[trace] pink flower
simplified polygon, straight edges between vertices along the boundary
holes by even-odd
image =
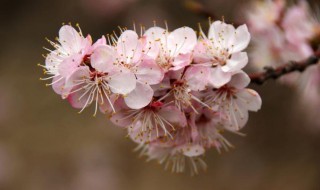
[[[227,24],[220,21],[215,21],[217,22],[212,23],[210,27],[208,37],[201,31],[201,35],[202,39],[199,41],[194,53],[194,62],[201,65],[205,66],[210,70],[210,74],[209,81],[213,86],[218,88],[222,86],[230,81],[233,74],[241,70],[248,62],[248,57],[246,52],[242,52],[248,45],[250,41],[250,35],[246,26],[244,24],[236,29],[231,25]]]
[[[178,77],[171,73],[173,78],[173,82],[171,86],[167,86],[168,92],[159,99],[158,101],[166,100],[174,102],[174,104],[179,110],[183,110],[189,108],[196,112],[198,112],[194,105],[195,101],[203,106],[209,107],[201,101],[197,96],[196,93],[205,90],[207,86],[208,76],[209,78],[209,72],[207,68],[202,66],[192,66],[187,68],[182,73],[178,71]]]
[[[297,44],[304,43],[309,40],[313,38],[320,27],[320,25],[312,16],[310,12],[309,6],[306,1],[299,1],[299,4],[288,9],[284,16],[282,25],[284,29],[286,37],[289,42],[293,44]]]
[[[160,138],[146,145],[140,144],[138,148],[142,148],[141,155],[145,155],[148,157],[147,161],[153,160],[157,160],[161,164],[165,164],[165,169],[171,169],[171,172],[179,173],[183,172],[188,169],[193,174],[197,174],[200,168],[204,170],[206,169],[206,163],[202,160],[201,156],[205,154],[205,148],[198,144],[192,143],[190,127],[183,127],[185,128],[180,128],[173,133],[173,138]]]
[[[82,111],[90,105],[94,105],[94,116],[98,110],[108,115],[114,124],[126,130],[130,138],[139,145],[142,155],[148,156],[148,160],[157,160],[162,163],[173,172],[182,172],[189,169],[192,174],[197,174],[200,169],[206,169],[206,164],[201,158],[208,149],[214,148],[218,150],[227,149],[232,146],[222,135],[222,131],[230,131],[236,133],[244,126],[248,118],[248,111],[257,111],[261,106],[261,98],[255,91],[246,88],[250,82],[249,78],[242,70],[248,62],[247,53],[243,50],[249,45],[250,35],[246,26],[242,25],[236,29],[231,25],[218,21],[211,24],[208,37],[201,31],[201,36],[198,41],[195,31],[188,27],[182,27],[170,32],[166,29],[155,27],[149,28],[141,37],[134,30],[120,29],[122,35],[108,35],[107,39],[103,36],[93,44],[89,35],[86,39],[69,26],[64,26],[60,31],[59,44],[51,42],[56,49],[48,55],[45,68],[48,74],[53,75],[53,87],[63,98],[67,97],[72,106]],[[283,48],[280,42],[279,49]]]
[[[194,30],[188,27],[184,27],[176,29],[172,32],[168,32],[168,30],[158,27],[152,27],[146,31],[144,35],[146,39],[146,54],[156,60],[156,63],[162,67],[165,71],[172,70],[178,70],[188,65],[192,62],[192,52],[197,42],[197,38],[196,34]]]
[[[204,148],[198,145],[186,144],[181,146],[173,147],[169,147],[163,146],[156,144],[150,144],[145,146],[145,153],[148,157],[148,161],[153,160],[157,160],[160,164],[164,164],[166,170],[170,170],[175,173],[180,173],[184,172],[188,169],[192,175],[199,173],[199,169],[206,170],[207,166],[201,157],[204,154],[205,150]]]
[[[105,45],[100,45],[95,49],[90,57],[90,61],[79,67],[70,77],[67,82],[66,86],[69,86],[73,88],[73,91],[68,94],[69,95],[68,99],[72,106],[76,108],[81,108],[81,111],[95,101],[95,111],[94,115],[97,113],[98,104],[107,104],[111,106],[114,111],[112,101],[109,99],[112,93],[124,95],[129,93],[136,88],[136,79],[134,75],[129,69],[115,65],[114,64],[116,59],[115,54],[113,47]]]
[[[53,79],[52,85],[54,90],[57,94],[61,94],[64,99],[66,97],[62,94],[68,93],[71,89],[65,87],[65,82],[68,77],[75,71],[89,51],[92,41],[90,35],[84,38],[80,29],[78,33],[73,27],[68,25],[61,26],[59,33],[59,38],[56,38],[58,42],[54,42],[49,40],[48,41],[56,50],[52,50],[46,49],[51,52],[47,55],[44,68],[46,69],[45,73],[52,76],[46,79]]]
[[[122,33],[117,42],[116,49],[117,53],[116,64],[120,65],[121,67],[129,69],[135,76],[136,87],[131,92],[124,96],[124,100],[129,107],[133,109],[138,109],[142,108],[146,106],[151,102],[153,95],[153,90],[150,85],[154,85],[160,83],[163,78],[164,74],[163,70],[156,63],[153,59],[143,54],[143,42],[138,36],[136,32],[129,30]],[[129,79],[121,81],[125,84]]]
[[[251,11],[248,11],[247,18],[248,24],[251,32],[256,33],[264,33],[269,29],[275,27],[282,18],[281,19],[284,10],[285,10],[286,1],[284,0],[265,0],[261,1],[256,1],[252,6]]]
[[[225,128],[233,131],[237,131],[243,127],[246,123],[248,119],[248,111],[258,111],[261,107],[262,102],[260,97],[256,91],[246,88],[250,82],[250,78],[243,72],[239,72],[233,76],[230,82],[218,89],[216,89],[211,92],[209,92],[206,98],[206,103],[211,106],[213,110],[215,110],[220,113],[225,115],[226,119],[229,121]]]
[[[221,153],[221,148],[226,149],[224,150],[229,150],[229,147],[233,147],[231,143],[225,138],[223,137],[222,132],[227,129],[225,127],[228,123],[228,121],[225,116],[224,113],[216,112],[206,109],[208,110],[204,110],[203,114],[199,115],[193,114],[191,112],[190,117],[189,124],[191,128],[192,140],[196,143],[207,149],[214,148],[216,148],[219,153]]]
[[[161,136],[168,136],[172,139],[171,133],[181,127],[186,127],[186,119],[184,114],[174,106],[166,105],[160,102],[153,102],[149,105],[141,109],[131,109],[127,107],[121,99],[118,99],[116,103],[117,109],[116,113],[111,116],[111,120],[114,124],[128,129],[128,133],[133,140],[139,143],[151,142]]]

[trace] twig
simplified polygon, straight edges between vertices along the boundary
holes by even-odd
[[[305,60],[300,62],[296,62],[292,61],[284,65],[275,68],[271,67],[264,67],[265,71],[264,72],[254,73],[249,75],[250,79],[251,79],[251,83],[259,85],[263,84],[270,79],[277,79],[280,77],[285,75],[296,71],[302,72],[309,66],[317,64],[320,60],[320,51],[319,51]]]

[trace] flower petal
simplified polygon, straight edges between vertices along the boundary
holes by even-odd
[[[135,75],[136,73],[137,80],[141,82],[142,83],[152,85],[157,84],[161,82],[164,76],[164,72],[161,67],[157,65],[155,61],[151,59],[145,59],[137,65]]]
[[[60,76],[57,76],[53,78],[52,83],[52,87],[55,93],[60,94],[58,95],[62,95],[64,93],[65,87],[65,78],[64,78]]]
[[[227,60],[226,65],[222,66],[222,70],[225,72],[236,72],[240,70],[246,66],[248,62],[248,57],[247,53],[243,52],[239,52],[239,53],[232,54],[231,58]]]
[[[118,40],[116,48],[118,53],[120,57],[119,56],[120,61],[123,61],[128,64],[132,64],[137,62],[141,59],[142,53],[142,42],[140,41],[137,33],[131,30],[125,30],[120,36]]]
[[[126,127],[132,124],[134,115],[129,115],[133,112],[130,112],[130,110],[126,105],[123,99],[121,98],[117,99],[114,104],[116,111],[116,113],[112,114],[112,116],[110,118],[111,121],[116,125],[120,127]]]
[[[107,73],[112,71],[113,69],[113,64],[115,61],[115,51],[110,47],[105,45],[101,45],[94,50],[92,55],[91,56],[91,63],[92,67],[96,69],[97,71]]]
[[[248,86],[250,82],[250,78],[249,77],[245,72],[242,71],[238,73],[234,75],[233,75],[231,80],[228,84],[228,86],[234,87],[238,89],[243,89]]]
[[[246,25],[242,25],[238,27],[235,32],[235,38],[230,50],[229,53],[234,53],[243,51],[249,45],[251,36]]]
[[[167,40],[168,40],[168,52],[169,50],[171,56],[174,57],[180,54],[184,54],[191,53],[197,43],[197,38],[196,34],[194,30],[188,27],[182,27],[180,28],[179,28],[170,33]]]
[[[236,102],[239,102],[239,106],[241,106],[250,111],[257,111],[261,108],[262,102],[261,98],[257,92],[253,90],[249,89],[244,89],[242,90],[235,95],[240,99]]]
[[[181,147],[181,151],[182,150],[184,155],[188,157],[196,157],[204,154],[205,153],[205,149],[201,146],[196,144],[194,145],[190,144],[186,144]]]
[[[228,72],[223,72],[220,66],[216,66],[216,67],[210,69],[211,73],[210,71],[209,81],[215,88],[219,88],[224,85],[228,83],[231,80],[232,74]]]
[[[181,54],[177,55],[172,63],[172,68],[169,69],[175,71],[176,71],[183,68],[184,67],[191,64],[192,60],[192,56],[191,53],[187,53],[189,54]]]
[[[64,50],[71,54],[80,52],[82,48],[84,38],[80,36],[80,35],[73,27],[68,25],[65,25],[61,27],[59,31],[59,41],[61,44]]]
[[[214,47],[221,49],[226,49],[230,48],[232,43],[234,42],[235,36],[235,29],[232,25],[219,21],[214,21],[216,22],[212,23],[210,27],[208,36],[210,41],[213,42]]]
[[[208,79],[210,74],[210,70],[208,67],[200,66],[193,66],[188,68],[185,74],[185,79],[190,89],[194,91],[201,91],[205,89],[208,83]]]
[[[126,69],[122,68],[121,71],[115,73],[109,77],[108,77],[107,81],[109,86],[110,86],[111,91],[114,93],[125,95],[129,93],[135,89],[136,87],[136,78],[134,74],[130,71]]]
[[[146,106],[151,102],[153,95],[153,89],[148,85],[138,82],[137,81],[136,88],[126,96],[124,97],[125,103],[126,101],[127,106],[133,109],[138,109],[142,108]]]
[[[159,115],[160,115],[172,125],[174,126],[185,127],[187,124],[187,120],[183,112],[182,112],[175,106],[166,106],[159,110]]]
[[[70,76],[78,67],[82,61],[83,57],[79,54],[76,54],[72,56],[68,58],[67,58],[63,61],[61,63],[58,67],[58,71],[60,75],[66,78]]]

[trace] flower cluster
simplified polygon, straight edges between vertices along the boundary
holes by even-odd
[[[289,6],[288,7],[285,0],[266,0],[257,2],[248,14],[247,21],[249,24],[249,29],[253,37],[253,46],[251,54],[252,67],[256,69],[261,69],[266,66],[280,66],[291,61],[302,61],[313,55],[317,52],[319,52],[320,32],[320,23],[316,15],[313,14],[307,2],[308,1],[301,0],[296,4]],[[288,85],[297,87],[303,101],[304,107],[309,107],[318,110],[320,103],[320,69],[319,65],[310,66],[304,73],[294,73],[282,77],[281,82]]]
[[[244,51],[250,40],[250,35],[245,24],[237,28],[233,26],[220,21],[212,22],[207,36],[201,29],[199,37],[194,30],[188,27],[182,27],[170,32],[166,29],[155,26],[146,30],[142,29],[139,35],[135,30],[121,29],[121,35],[112,34],[102,38],[93,43],[90,35],[84,37],[79,27],[79,32],[69,25],[64,25],[60,30],[57,42],[49,41],[55,49],[50,51],[46,58],[44,67],[45,73],[51,75],[46,79],[53,79],[51,85],[56,93],[61,95],[63,99],[67,99],[73,107],[77,108],[81,111],[93,104],[95,116],[99,108],[104,113],[109,115],[112,122],[116,125],[126,129],[130,138],[138,144],[142,154],[148,156],[149,160],[157,160],[170,168],[174,172],[182,172],[187,168],[194,173],[207,166],[201,158],[207,149],[214,148],[218,150],[227,149],[232,145],[221,135],[225,131],[236,133],[245,125],[248,119],[248,111],[258,111],[261,106],[261,100],[257,92],[247,88],[251,78],[242,70],[248,63],[248,56]]]

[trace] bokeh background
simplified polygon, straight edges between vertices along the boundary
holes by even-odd
[[[318,117],[308,117],[317,114],[306,110],[298,101],[294,90],[272,81],[263,86],[252,86],[263,98],[263,109],[257,113],[251,113],[249,122],[242,132],[248,135],[244,138],[236,135],[225,135],[237,147],[220,155],[214,151],[208,152],[205,158],[209,167],[207,171],[191,178],[188,174],[170,174],[155,162],[146,163],[144,158],[140,158],[132,151],[136,145],[124,137],[126,132],[109,123],[107,118],[101,114],[94,118],[90,109],[80,114],[53,92],[51,87],[45,87],[45,82],[39,80],[43,71],[36,65],[45,61],[40,54],[46,53],[42,46],[50,47],[44,38],[55,39],[62,22],[80,23],[84,34],[90,33],[95,39],[116,29],[118,25],[131,27],[133,21],[150,27],[155,19],[161,26],[163,20],[167,20],[171,29],[187,25],[197,29],[197,23],[207,23],[206,19],[185,9],[184,0],[56,0],[52,1],[36,0],[1,0],[0,13],[0,142],[0,190],[148,190],[162,190],[221,189],[268,190],[272,189],[291,190],[320,189],[320,126],[314,122]],[[227,20],[241,19],[249,1],[241,0],[209,0],[200,2],[209,10],[220,16],[225,16]]]

